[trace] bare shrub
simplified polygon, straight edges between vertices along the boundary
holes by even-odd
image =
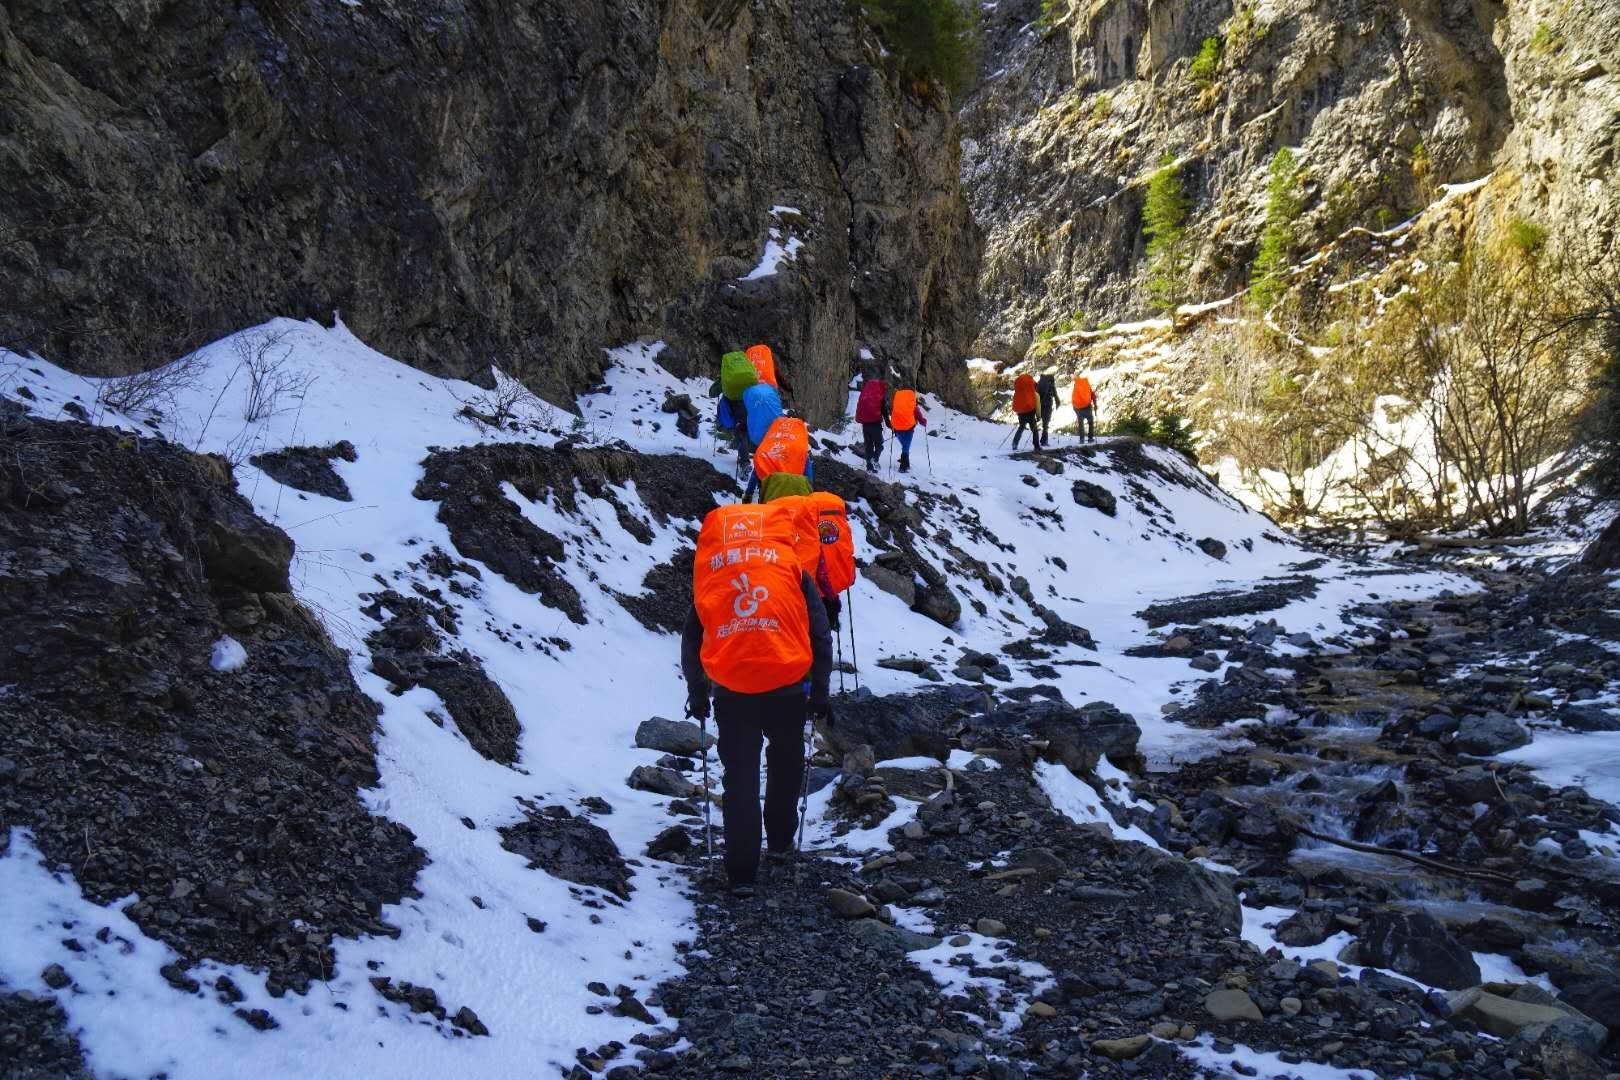
[[[302,398],[314,380],[314,375],[286,369],[294,349],[286,343],[286,331],[261,330],[239,334],[232,340],[231,349],[238,362],[238,369],[246,378],[243,417],[250,423],[265,419],[281,411],[284,397]]]
[[[458,414],[480,426],[501,430],[520,430],[527,427],[549,430],[557,428],[559,409],[539,397],[520,381],[494,368],[495,388],[464,401]]]
[[[97,404],[105,409],[111,409],[128,414],[172,408],[176,394],[196,387],[207,367],[195,352],[172,362],[149,370],[107,379],[101,383],[97,396]]]
[[[1347,432],[1342,419],[1331,405],[1331,374],[1287,326],[1245,321],[1229,329],[1212,342],[1210,382],[1201,426],[1212,433],[1205,450],[1212,457],[1230,456],[1247,484],[1281,517],[1298,520],[1318,514],[1331,493],[1331,486],[1321,474],[1321,466],[1344,442]]]
[[[1412,360],[1431,389],[1426,421],[1440,462],[1455,471],[1463,519],[1497,536],[1527,531],[1538,469],[1571,447],[1592,357],[1554,315],[1563,275],[1550,257],[1470,248],[1448,265],[1435,265],[1420,286],[1406,291],[1398,302],[1398,316],[1408,328]]]

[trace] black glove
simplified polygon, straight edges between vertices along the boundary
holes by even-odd
[[[707,695],[690,695],[684,712],[688,718],[701,720],[706,719],[710,716],[710,701]]]
[[[822,723],[831,720],[831,708],[829,702],[811,702],[807,707],[807,715],[813,722]]]

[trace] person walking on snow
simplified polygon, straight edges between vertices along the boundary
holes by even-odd
[[[1037,392],[1039,400],[1040,430],[1038,445],[1043,447],[1049,446],[1050,419],[1055,407],[1058,395],[1054,369],[1049,368],[1043,372],[1037,383]]]
[[[687,715],[706,720],[712,701],[723,773],[722,825],[725,842],[724,868],[734,896],[752,896],[759,864],[762,830],[759,773],[761,748],[765,747],[766,769],[763,834],[771,856],[785,859],[793,849],[798,820],[796,803],[803,777],[803,734],[806,717],[823,722],[827,717],[833,643],[824,604],[811,575],[803,570],[796,545],[803,528],[793,511],[780,504],[722,506],[709,513],[700,532],[694,560],[693,602],[682,635],[682,667],[688,690]]]
[[[1038,397],[1034,377],[1026,373],[1018,376],[1015,381],[1012,408],[1018,419],[1018,426],[1013,436],[1012,445],[1013,453],[1017,452],[1021,436],[1026,428],[1030,431],[1034,445],[1039,448],[1039,430],[1037,426]]]
[[[887,384],[872,372],[867,370],[863,375],[855,412],[855,421],[861,425],[864,439],[863,455],[866,470],[870,472],[881,464],[884,441],[883,429],[890,417],[890,405]]]
[[[918,402],[916,391],[908,385],[895,393],[890,412],[890,425],[900,446],[899,472],[909,472],[910,464],[909,453],[916,427],[920,425],[926,428],[927,419]]]
[[[1072,393],[1072,404],[1076,413],[1076,434],[1090,442],[1095,443],[1094,424],[1094,417],[1097,400],[1096,395],[1087,377],[1081,375],[1075,382]]]

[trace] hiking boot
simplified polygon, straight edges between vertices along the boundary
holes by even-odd
[[[756,895],[756,888],[754,884],[750,883],[733,884],[730,888],[730,894],[732,898],[739,900],[744,900],[752,898]]]
[[[791,847],[782,851],[766,851],[766,859],[769,864],[774,867],[788,866],[793,864],[797,856],[797,851]]]

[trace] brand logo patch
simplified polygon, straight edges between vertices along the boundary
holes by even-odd
[[[767,587],[762,585],[751,587],[746,572],[731,580],[731,586],[738,591],[733,602],[734,615],[741,620],[754,615],[762,603],[768,601],[770,593]]]

